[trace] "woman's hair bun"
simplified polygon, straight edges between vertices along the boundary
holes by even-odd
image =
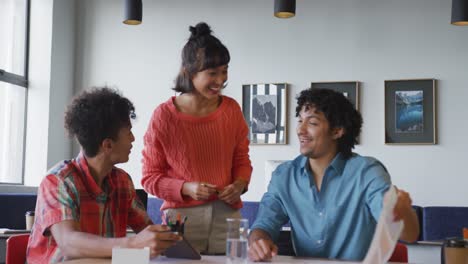
[[[199,22],[195,27],[191,26],[190,25],[189,29],[191,33],[190,39],[194,39],[202,36],[209,35],[210,35],[212,31],[211,30],[209,26],[209,25],[204,22]]]

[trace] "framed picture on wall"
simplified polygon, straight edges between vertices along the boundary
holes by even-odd
[[[416,79],[412,80],[385,80],[385,144],[437,144],[436,107],[437,96],[436,91],[436,79]]]
[[[242,86],[242,105],[243,113],[249,127],[249,137],[251,144],[262,144],[266,145],[287,144],[287,123],[288,83],[267,83],[265,84],[246,84]]]
[[[311,84],[311,88],[321,88],[334,90],[342,93],[350,100],[358,111],[359,111],[359,82],[357,81],[344,81],[340,82],[312,82]]]

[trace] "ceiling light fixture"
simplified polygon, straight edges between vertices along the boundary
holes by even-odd
[[[296,4],[296,0],[275,0],[274,3],[274,15],[279,18],[290,18],[295,16]]]
[[[125,14],[123,23],[129,25],[138,25],[142,23],[142,0],[125,0]]]
[[[452,0],[452,4],[451,23],[452,25],[463,26],[468,26],[468,0]]]

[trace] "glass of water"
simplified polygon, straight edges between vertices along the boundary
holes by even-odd
[[[226,248],[227,264],[243,264],[247,263],[248,234],[249,225],[248,223],[248,219],[227,218],[227,239]]]

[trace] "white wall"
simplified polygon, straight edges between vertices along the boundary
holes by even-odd
[[[397,0],[391,1],[357,0],[297,1],[297,16],[291,19],[281,20],[273,17],[273,1],[229,0],[198,0],[144,1],[143,25],[129,26],[122,24],[123,5],[122,1],[102,0],[81,0],[77,6],[76,64],[75,87],[80,88],[105,84],[117,87],[136,104],[138,119],[133,126],[136,139],[129,163],[121,166],[132,174],[137,187],[141,178],[141,162],[142,139],[153,109],[174,93],[170,89],[180,64],[180,51],[189,35],[188,26],[205,20],[229,49],[231,54],[229,85],[225,93],[241,102],[241,84],[263,82],[287,82],[291,84],[289,138],[290,144],[285,146],[251,146],[250,153],[254,168],[250,191],[244,196],[244,200],[260,200],[264,186],[264,163],[270,159],[290,159],[298,155],[298,143],[295,135],[294,96],[313,81],[361,81],[361,108],[364,120],[361,143],[355,150],[364,155],[376,156],[386,164],[396,185],[411,192],[415,205],[453,205],[468,206],[468,174],[463,165],[467,156],[468,140],[466,136],[468,126],[464,112],[464,104],[468,95],[468,78],[466,62],[468,57],[468,27],[450,26],[450,0]],[[438,79],[438,104],[439,144],[427,146],[388,146],[384,144],[384,79],[433,78]]]
[[[51,88],[51,100],[49,112],[49,144],[47,162],[48,169],[64,158],[73,158],[71,140],[66,133],[64,126],[64,111],[71,99],[73,92],[74,83],[75,57],[75,0],[54,0],[53,23],[51,69],[51,80],[50,84]]]

